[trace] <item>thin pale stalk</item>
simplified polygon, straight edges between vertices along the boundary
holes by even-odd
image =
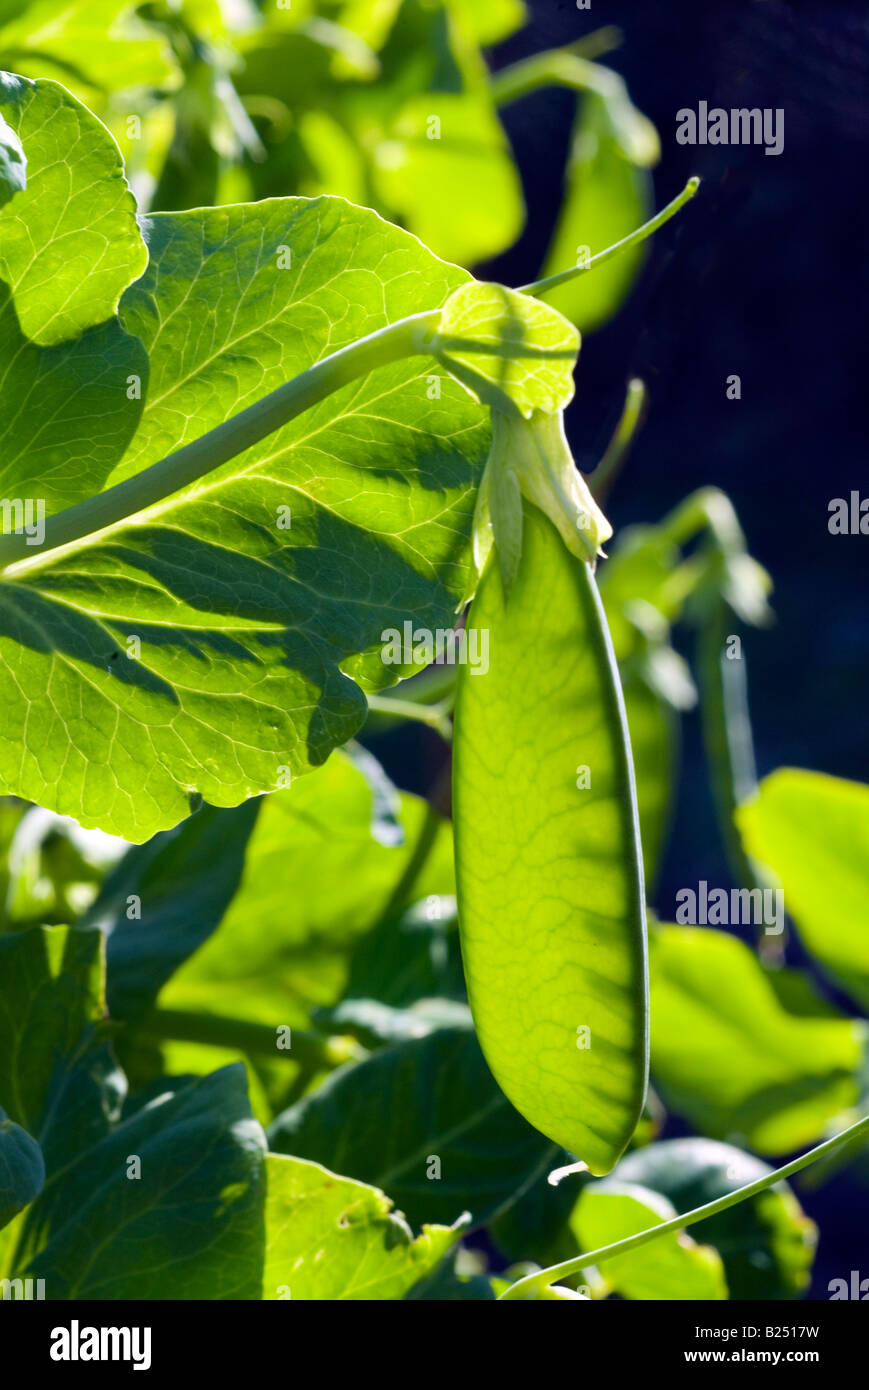
[[[566,283],[590,271],[611,258],[630,248],[643,242],[679,212],[696,193],[700,185],[700,177],[692,176],[683,190],[654,217],[637,229],[613,245],[603,250],[582,263],[551,276],[520,287],[522,293],[538,296],[549,290]]]
[[[44,540],[37,553],[23,532],[0,537],[0,569],[22,560],[38,560],[44,553],[85,538],[131,518],[171,496],[248,449],[337,390],[378,367],[411,355],[426,354],[431,350],[431,335],[440,320],[440,309],[407,317],[327,357],[194,441],[128,479],[83,502],[60,512],[46,520]]]
[[[686,1213],[608,1245],[582,1254],[524,1277],[513,1284],[499,1296],[501,1300],[515,1300],[529,1297],[535,1289],[549,1285],[557,1280],[577,1273],[587,1266],[595,1266],[614,1256],[627,1253],[667,1233],[677,1231],[713,1216],[766,1190],[775,1184],[788,1178],[844,1144],[869,1137],[869,1114],[853,1125],[780,1168],[722,1197]]]

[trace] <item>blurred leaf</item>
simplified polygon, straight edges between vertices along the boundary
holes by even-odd
[[[813,1017],[804,1009],[792,1014],[783,1006],[771,981],[775,979],[739,939],[710,928],[664,926],[650,932],[651,1022],[652,1070],[671,1105],[704,1132],[774,1155],[803,1147],[820,1137],[831,1120],[855,1101],[865,1030],[862,1023],[830,1015],[827,1004],[819,1004]]]
[[[380,1051],[364,1061],[339,1069],[316,1091],[276,1118],[269,1131],[271,1148],[335,1166],[354,1177],[382,1188],[415,1225],[427,1216],[450,1225],[468,1208],[474,1225],[484,1224],[512,1201],[550,1164],[558,1150],[519,1116],[500,1091],[487,1068],[472,1029],[452,1027]]]
[[[639,677],[627,681],[623,678],[622,689],[630,738],[636,787],[644,872],[648,896],[653,893],[670,826],[677,765],[680,747],[680,723],[672,705],[665,701]]]
[[[816,1227],[804,1214],[789,1184],[781,1182],[763,1192],[691,1227],[693,1236],[715,1247],[721,1255],[731,1298],[773,1300],[795,1298],[806,1292],[816,1240]],[[771,1171],[766,1163],[729,1145],[702,1138],[685,1138],[651,1144],[626,1156],[615,1171],[617,1180],[642,1185],[666,1196],[680,1213],[688,1212],[759,1179]]]
[[[346,984],[351,950],[385,917],[400,913],[409,900],[454,889],[450,828],[430,815],[420,799],[402,794],[400,818],[404,843],[385,844],[374,834],[376,801],[370,782],[349,757],[339,752],[313,777],[264,799],[247,847],[242,880],[218,928],[165,986],[159,1000],[163,1007],[194,1008],[277,1025],[301,1021],[310,1004],[335,1004]]]
[[[633,1251],[609,1258],[600,1266],[605,1280],[626,1298],[641,1300],[726,1300],[729,1294],[719,1253],[709,1246],[698,1245],[686,1232],[671,1232]],[[585,1187],[570,1222],[581,1251],[593,1251],[673,1218],[677,1211],[665,1197],[645,1187],[608,1178]]]
[[[441,1226],[423,1225],[422,1234],[415,1238],[400,1212],[392,1212],[390,1200],[379,1190],[337,1175],[318,1164],[270,1153],[266,1159],[266,1256],[263,1277],[263,1298],[330,1301],[400,1299],[420,1280],[430,1274],[457,1239],[458,1231]]]
[[[737,812],[737,821],[747,853],[770,868],[783,886],[785,911],[795,920],[806,948],[827,973],[865,1008],[869,1006],[869,786],[799,769],[782,768],[763,779],[757,799],[745,804]]]
[[[523,0],[448,0],[470,26],[477,42],[484,46],[493,45],[504,40],[527,22],[528,12]]]
[[[17,7],[22,13],[0,25],[0,64],[33,77],[49,77],[60,81],[86,99],[93,100],[94,91],[104,94],[137,88],[173,86],[179,78],[168,43],[154,28],[143,24],[134,16],[135,0],[65,0],[61,6],[57,0],[33,0]]]
[[[380,200],[438,256],[469,267],[497,255],[517,239],[525,219],[521,187],[506,137],[489,98],[483,91],[450,92],[437,90],[408,99],[374,151],[374,181]]]
[[[7,861],[8,881],[5,909],[9,923],[15,926],[61,924],[77,919],[89,906],[96,895],[105,870],[126,848],[124,842],[96,831],[86,831],[73,820],[35,806],[18,808],[20,816],[9,844]]]
[[[540,276],[556,274],[607,248],[642,224],[650,216],[652,192],[650,174],[627,155],[613,124],[610,107],[601,95],[591,91],[581,99],[566,173],[566,191],[553,237]],[[639,244],[571,281],[546,292],[541,296],[577,325],[583,333],[592,331],[615,315],[632,287],[648,249]]]

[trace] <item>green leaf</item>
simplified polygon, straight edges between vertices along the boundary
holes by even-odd
[[[865,1035],[864,1025],[838,1016],[817,1000],[791,1012],[779,998],[776,973],[765,970],[747,946],[732,936],[712,929],[669,926],[656,929],[650,940],[652,1059],[653,1072],[672,1105],[705,1133],[774,1155],[806,1146],[822,1134],[831,1120],[857,1099],[857,1076]]]
[[[140,343],[123,331],[116,319],[85,332],[80,338],[54,346],[38,346],[20,332],[9,289],[0,283],[0,360],[4,417],[0,423],[0,486],[4,499],[1,529],[5,532],[27,525],[32,546],[40,544],[40,515],[79,502],[103,486],[133,437],[141,410],[141,401],[127,398],[128,380],[147,381],[147,358]],[[0,255],[3,243],[3,221],[0,213]]]
[[[264,800],[247,844],[242,880],[217,930],[178,971],[160,995],[162,1006],[196,1008],[278,1025],[292,1021],[310,1004],[331,1005],[340,997],[347,981],[352,952],[381,921],[386,932],[409,901],[454,888],[448,826],[435,819],[429,822],[424,804],[417,797],[401,796],[402,843],[385,844],[373,832],[375,799],[370,782],[351,759],[340,753],[315,776]]]
[[[466,579],[466,545],[474,487],[487,442],[486,421],[459,386],[446,381],[439,401],[426,395],[431,363],[403,360],[349,385],[194,486],[66,553],[27,561],[4,586],[0,686],[6,717],[0,766],[4,788],[138,842],[178,822],[203,798],[228,807],[319,765],[363,724],[366,703],[353,678],[372,688],[390,684],[397,673],[382,660],[383,631],[412,617],[432,631],[450,625]],[[323,356],[424,306],[436,307],[464,277],[375,215],[335,200],[293,200],[151,217],[149,269],[124,298],[122,320],[149,350],[150,380],[138,433],[111,482],[130,475],[208,430]]]
[[[467,21],[471,26],[476,40],[481,44],[486,46],[498,43],[505,39],[527,22],[528,12],[523,0],[452,0],[455,7],[464,14]]]
[[[488,634],[489,668],[485,675],[459,674],[453,782],[459,913],[469,997],[481,1045],[498,1082],[523,1115],[600,1174],[609,1170],[624,1150],[642,1110],[647,1070],[647,1016],[644,903],[632,775],[618,682],[603,613],[590,568],[567,552],[557,532],[534,506],[527,506],[520,574],[506,606],[497,570],[488,568],[469,616],[468,625]]]
[[[18,135],[27,158],[27,186],[0,214],[0,276],[10,284],[22,332],[39,345],[59,344],[113,317],[124,289],[145,269],[147,255],[137,223],[135,203],[125,181],[120,154],[106,128],[62,87],[50,81],[32,82],[3,73],[0,77],[0,113]]]
[[[536,409],[551,414],[563,409],[574,395],[573,372],[579,347],[579,335],[563,317],[532,297],[496,284],[472,281],[456,291],[443,307],[434,348],[443,365],[478,399],[497,409],[529,418]]]
[[[12,1120],[41,1141],[47,1123],[57,1123],[56,1109],[64,1097],[84,1110],[89,1080],[97,1081],[97,1072],[90,1078],[89,1070],[96,1067],[101,1047],[100,1034],[104,1016],[102,938],[98,932],[56,928],[34,928],[0,937],[0,978],[3,984],[3,1006],[0,1010],[0,1103]]]
[[[241,878],[246,847],[261,803],[256,800],[227,811],[205,806],[174,829],[154,837],[145,845],[132,847],[109,874],[81,925],[99,927],[107,936],[108,998],[112,1017],[126,1020],[143,1012],[172,974],[208,937],[220,921],[238,887]]]
[[[790,1186],[783,1181],[753,1197],[691,1227],[696,1238],[714,1246],[722,1257],[730,1298],[774,1300],[799,1297],[807,1289],[817,1235],[815,1226],[803,1212]],[[621,1181],[639,1184],[666,1196],[680,1213],[692,1211],[764,1176],[772,1170],[764,1162],[729,1145],[702,1138],[684,1138],[651,1144],[624,1157],[614,1175]],[[655,1244],[647,1248],[654,1254]]]
[[[232,1066],[195,1080],[145,1105],[58,1175],[30,1211],[20,1249],[19,1272],[46,1281],[46,1297],[54,1299],[259,1299],[264,1253],[263,1207],[264,1147],[261,1128],[250,1117],[243,1067]],[[130,1175],[133,1157],[141,1160],[141,1176]]]
[[[3,531],[19,529],[26,520],[30,545],[38,546],[44,511],[71,505],[100,489],[132,440],[142,407],[129,383],[147,384],[148,364],[144,349],[112,316],[122,290],[144,268],[145,252],[135,221],[135,208],[123,179],[118,151],[101,125],[63,89],[50,82],[29,83],[5,75],[0,78],[0,109],[21,133],[28,159],[28,187],[0,212],[0,273],[11,285],[0,285],[0,372],[2,376],[3,423],[0,427],[0,486],[4,499]]]
[[[130,0],[65,0],[61,6],[54,0],[31,0],[27,5],[14,7],[24,11],[0,26],[0,66],[9,61],[32,77],[49,76],[58,78],[68,86],[94,88],[115,92],[144,85],[156,87],[171,81],[175,74],[168,44],[154,29],[134,21]]]
[[[490,259],[513,243],[521,232],[524,219],[521,185],[504,132],[487,92],[481,89],[461,92],[432,91],[409,98],[399,110],[384,139],[376,148],[374,163],[375,185],[379,199],[441,257],[468,266]]]
[[[276,1118],[269,1130],[270,1148],[337,1167],[353,1177],[382,1188],[415,1226],[427,1217],[450,1225],[468,1208],[474,1226],[485,1223],[520,1194],[551,1161],[555,1150],[517,1114],[494,1084],[471,1029],[453,1027],[388,1048],[334,1073],[319,1089]]]
[[[651,212],[652,194],[649,171],[629,156],[612,121],[610,105],[598,94],[590,92],[581,100],[568,161],[565,196],[556,227],[540,276],[559,273],[617,242],[647,220]],[[585,333],[602,325],[617,312],[635,281],[648,248],[640,244],[567,283],[543,293],[545,300],[563,313]]]
[[[34,1200],[42,1188],[45,1177],[45,1165],[39,1145],[22,1127],[8,1118],[0,1106],[0,1228],[5,1227],[13,1217]]]
[[[332,1301],[401,1299],[416,1283],[430,1274],[457,1239],[457,1231],[441,1226],[425,1226],[417,1238],[386,1196],[376,1189],[335,1174],[318,1164],[270,1153],[266,1159],[266,1256],[263,1277],[263,1299],[328,1300]]]
[[[725,1300],[729,1296],[720,1254],[709,1246],[699,1245],[684,1232],[672,1232],[640,1248],[608,1259],[603,1267],[604,1277],[610,1285],[628,1299],[649,1300]],[[673,1218],[677,1213],[671,1202],[656,1192],[635,1184],[618,1182],[611,1178],[584,1189],[570,1223],[582,1251],[595,1250]]]
[[[748,855],[770,867],[783,888],[785,909],[797,924],[804,945],[825,971],[865,1007],[869,1007],[869,922],[866,915],[869,898],[869,786],[803,770],[783,768],[763,780],[757,799],[738,809],[737,820]]]

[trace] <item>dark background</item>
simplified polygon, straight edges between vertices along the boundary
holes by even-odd
[[[625,76],[632,98],[660,131],[663,158],[655,171],[656,206],[663,206],[695,172],[704,180],[695,201],[655,237],[641,283],[616,320],[584,341],[568,430],[580,468],[594,469],[618,417],[628,376],[642,376],[652,393],[646,423],[606,508],[616,531],[633,522],[656,521],[686,494],[706,483],[723,487],[735,504],[753,553],[774,577],[775,627],[744,635],[759,775],[785,764],[869,781],[865,724],[868,618],[864,582],[869,536],[830,536],[828,502],[858,489],[869,496],[865,457],[867,398],[866,310],[869,142],[869,6],[844,0],[797,4],[766,0],[594,0],[591,11],[578,11],[573,0],[530,0],[532,22],[493,54],[496,68],[613,23],[625,34],[622,47],[601,59]],[[539,270],[558,208],[574,103],[572,94],[547,90],[508,107],[503,115],[522,175],[529,212],[529,228],[516,247],[480,272],[510,285],[529,282]],[[684,720],[684,751],[676,820],[655,903],[662,918],[672,920],[676,890],[704,879],[721,886],[731,883],[712,809],[696,714]],[[827,1282],[856,1268],[869,1277],[866,1186],[853,1171],[800,1198],[822,1231],[811,1297],[828,1298]],[[784,108],[784,150],[774,158],[758,146],[680,146],[675,142],[676,112],[704,100],[711,105]],[[428,791],[444,754],[435,736],[415,727],[376,741],[377,751],[401,786]],[[742,378],[742,400],[727,401],[724,382],[734,372]],[[806,963],[792,941],[788,963]],[[671,1120],[666,1135],[683,1132]]]

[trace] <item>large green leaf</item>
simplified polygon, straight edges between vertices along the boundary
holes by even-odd
[[[686,1232],[671,1232],[646,1245],[625,1254],[611,1257],[601,1264],[601,1271],[608,1284],[628,1299],[651,1300],[724,1300],[728,1293],[721,1256],[712,1247],[699,1245]],[[611,1179],[585,1187],[570,1221],[581,1251],[598,1249],[673,1218],[677,1211],[665,1197],[644,1187]]]
[[[785,909],[796,923],[806,947],[823,968],[865,1007],[869,1005],[869,786],[803,770],[783,768],[763,780],[757,799],[739,808],[737,819],[748,855],[770,867],[783,887]]]
[[[27,337],[41,345],[61,343],[113,317],[123,290],[145,269],[146,252],[136,220],[136,206],[125,181],[120,154],[106,128],[62,87],[51,81],[32,82],[3,73],[0,77],[0,112],[21,140],[27,160],[27,186],[0,213],[0,276],[11,286],[20,325]]]
[[[480,1041],[495,1076],[517,1108],[551,1138],[579,1156],[596,1174],[610,1170],[627,1144],[642,1110],[647,1074],[647,1011],[644,904],[632,773],[618,681],[603,612],[589,565],[569,554],[550,522],[531,505],[525,507],[522,559],[513,591],[505,604],[498,570],[490,563],[472,607],[468,623],[489,636],[489,670],[484,674],[461,669],[457,698],[454,797],[459,912],[468,992]]]
[[[382,1188],[415,1225],[428,1218],[451,1224],[468,1208],[474,1225],[484,1223],[518,1196],[552,1160],[557,1151],[518,1115],[494,1083],[469,1027],[440,1029],[423,1038],[382,1050],[364,1061],[340,1069],[316,1091],[278,1117],[269,1129],[270,1147],[319,1162]]]
[[[270,1153],[266,1159],[266,1256],[263,1277],[263,1299],[328,1300],[332,1301],[400,1299],[419,1281],[430,1274],[457,1239],[457,1231],[441,1226],[425,1226],[416,1239],[400,1214],[392,1211],[389,1199],[377,1189],[335,1174],[318,1164]]]
[[[751,1198],[691,1227],[693,1236],[716,1247],[723,1261],[731,1299],[784,1299],[798,1297],[807,1288],[817,1234],[813,1223],[805,1216],[791,1188],[783,1181]],[[682,1214],[766,1176],[770,1166],[730,1145],[703,1138],[685,1138],[651,1144],[624,1157],[614,1174],[618,1180],[642,1185],[666,1196]]]
[[[202,796],[214,805],[230,806],[320,764],[364,722],[365,700],[350,674],[374,687],[392,682],[396,671],[381,660],[382,633],[411,615],[430,630],[451,625],[466,575],[465,553],[475,479],[489,435],[482,412],[452,380],[444,379],[440,400],[426,394],[431,362],[409,360],[382,368],[334,395],[200,483],[70,553],[30,561],[4,587],[1,691],[6,713],[2,767],[5,788],[137,841],[182,819]],[[123,321],[146,343],[151,378],[140,427],[114,482],[198,436],[327,353],[423,306],[441,304],[464,277],[371,213],[328,199],[282,201],[150,218],[148,272],[123,299]]]
[[[30,1211],[20,1240],[16,1273],[46,1280],[46,1297],[57,1299],[206,1299],[260,1298],[264,1251],[263,1135],[250,1115],[243,1069],[236,1065],[199,1078],[139,1109],[96,1145],[86,1149],[52,1181]],[[138,1174],[132,1160],[141,1161]]]
[[[732,936],[712,929],[668,926],[654,930],[650,943],[652,1070],[674,1107],[705,1133],[770,1154],[787,1152],[811,1143],[823,1133],[828,1123],[858,1098],[857,1074],[865,1039],[865,1025],[841,1017],[805,990],[800,1009],[787,1007],[777,980],[788,975],[765,970],[747,946]]]

